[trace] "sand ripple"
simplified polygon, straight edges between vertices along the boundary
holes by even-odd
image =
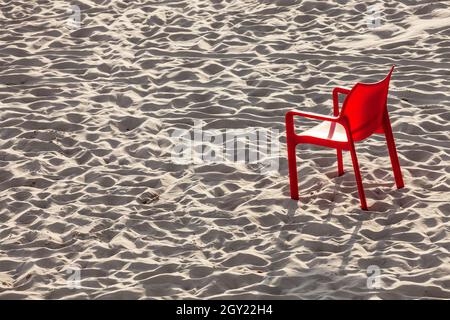
[[[358,1],[152,1],[118,1],[86,0],[73,2],[81,7],[82,24],[79,30],[67,27],[67,1],[49,1],[35,6],[28,1],[7,1],[1,4],[0,69],[0,298],[363,298],[450,298],[449,267],[449,201],[450,41],[450,10],[446,2],[384,1],[382,27],[369,32],[365,21],[366,5]],[[248,166],[233,163],[180,165],[172,162],[169,154],[174,142],[170,135],[174,128],[191,129],[193,119],[203,119],[207,129],[262,127],[282,130],[285,111],[295,108],[331,114],[331,88],[337,85],[347,87],[359,79],[366,82],[380,80],[394,62],[398,67],[392,79],[389,107],[406,185],[404,190],[396,190],[382,136],[357,145],[371,213],[360,210],[348,153],[344,155],[348,173],[336,178],[334,151],[304,146],[299,151],[301,201],[297,204],[288,199],[287,165],[283,146],[279,173],[273,176],[262,175]],[[366,269],[373,264],[381,268],[382,288],[368,288]],[[70,289],[67,284],[69,268],[81,267],[81,289]]]

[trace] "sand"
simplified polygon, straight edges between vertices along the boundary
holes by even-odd
[[[113,1],[91,0],[73,1],[81,10],[79,27],[66,1],[0,1],[0,11],[0,298],[65,299],[169,299],[192,298],[316,299],[385,299],[450,298],[449,186],[450,134],[450,3],[446,1],[381,1],[381,25],[374,29],[367,27],[367,5],[359,1],[187,1]],[[356,144],[370,212],[361,211],[349,154],[344,152],[345,174],[337,178],[335,152],[330,149],[308,146],[299,147],[300,202],[290,200],[284,131],[284,113],[294,109],[332,115],[331,89],[336,86],[349,88],[355,83],[381,80],[394,62],[398,66],[392,78],[388,105],[406,188],[396,190],[384,138],[378,135]],[[266,128],[281,132],[279,169],[269,174],[256,170],[254,165],[230,161],[215,163],[175,163],[171,155],[176,142],[172,134],[175,129],[191,130],[195,120],[203,120],[205,130]],[[310,122],[301,124],[304,129],[314,124]]]

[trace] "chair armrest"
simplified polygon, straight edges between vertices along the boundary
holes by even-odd
[[[286,114],[286,119],[293,119],[294,116],[298,116],[307,118],[319,120],[326,121],[336,122],[338,119],[338,117],[327,116],[319,114],[306,112],[292,111],[288,111]]]
[[[295,111],[288,111],[286,114],[285,118],[287,135],[288,139],[289,139],[295,135],[294,124],[293,118],[296,116],[313,119],[325,121],[336,122],[338,121],[339,117],[334,117],[322,115],[314,113],[301,112]]]
[[[338,116],[339,114],[339,104],[338,95],[339,93],[344,94],[349,94],[351,90],[343,88],[337,87],[335,87],[332,92],[333,100],[333,110],[334,116]]]
[[[350,93],[351,90],[349,89],[339,87],[335,87],[333,90],[333,95],[338,94],[336,93],[346,94]]]

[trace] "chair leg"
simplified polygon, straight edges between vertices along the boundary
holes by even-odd
[[[340,176],[344,174],[343,160],[342,153],[342,149],[337,149],[337,154],[338,172],[338,176]]]
[[[354,171],[357,184],[361,207],[364,210],[368,210],[367,206],[366,199],[363,187],[361,175],[356,153],[355,147],[353,143],[351,143],[350,146],[350,152],[351,154]]]
[[[296,145],[293,143],[288,142],[287,144],[288,150],[288,163],[289,169],[290,189],[291,199],[298,200],[299,200],[298,183],[297,171],[296,156]]]
[[[397,188],[399,189],[404,187],[404,183],[399,162],[395,144],[389,117],[388,118],[387,114],[384,120],[384,130],[388,148],[392,167],[394,175]]]

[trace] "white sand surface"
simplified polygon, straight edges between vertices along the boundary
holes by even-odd
[[[80,27],[69,25],[68,1],[0,1],[0,299],[17,298],[59,299],[66,298],[208,298],[367,299],[450,298],[450,169],[450,1],[381,1],[381,26],[369,30],[365,1],[296,1],[292,0],[194,1],[187,0],[147,1],[86,0],[70,2],[81,9]],[[398,66],[392,78],[388,105],[406,188],[396,189],[383,136],[376,136],[356,144],[370,211],[361,211],[349,154],[344,152],[345,175],[336,178],[335,151],[306,145],[299,148],[300,202],[290,201],[285,142],[281,136],[279,170],[268,176],[251,165],[233,162],[176,164],[170,155],[175,143],[171,133],[176,129],[191,130],[195,119],[204,121],[205,130],[264,128],[284,131],[284,114],[291,108],[332,115],[331,89],[336,86],[351,87],[356,81],[369,82],[381,80],[394,62]],[[370,265],[380,272],[376,286],[368,286]],[[70,284],[77,270],[81,279],[73,289]],[[305,129],[313,123],[301,123]]]

